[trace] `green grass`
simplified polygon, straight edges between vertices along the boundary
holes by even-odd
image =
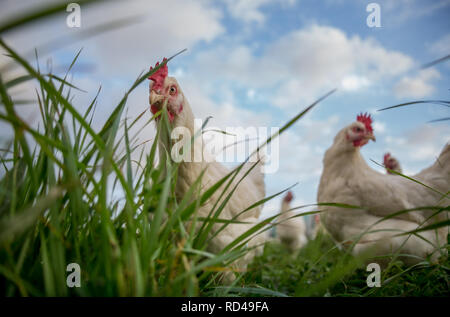
[[[82,114],[71,102],[77,84],[41,70],[37,53],[35,67],[0,38],[0,44],[12,59],[7,68],[20,67],[26,75],[5,81],[3,70],[0,76],[0,120],[9,127],[13,137],[0,147],[0,293],[4,296],[296,296],[357,296],[448,295],[448,259],[434,265],[425,264],[409,269],[394,262],[383,274],[384,286],[378,289],[368,289],[365,284],[366,276],[362,259],[355,258],[337,249],[326,236],[320,236],[295,256],[279,245],[268,243],[264,252],[231,286],[221,286],[217,280],[223,269],[246,252],[246,243],[252,234],[265,230],[275,218],[267,219],[239,237],[218,254],[209,254],[206,250],[213,223],[222,221],[219,216],[232,194],[225,195],[224,188],[233,189],[231,185],[242,165],[205,191],[200,191],[201,176],[182,199],[176,199],[174,193],[178,166],[166,156],[157,165],[157,137],[166,137],[170,131],[165,112],[158,125],[156,138],[148,141],[149,151],[145,150],[134,134],[130,135],[131,129],[152,124],[154,120],[148,111],[134,118],[124,119],[129,95],[154,71],[139,75],[101,127],[94,129],[92,123],[97,105],[96,96]],[[19,114],[23,102],[12,100],[10,90],[28,80],[37,86],[36,101],[30,105],[40,110],[39,127],[30,126]],[[0,33],[49,16],[65,7],[58,3],[57,9],[51,8],[9,21],[0,27]],[[77,262],[81,268],[81,288],[67,288],[66,283],[66,265]],[[218,190],[221,196],[206,219],[196,218],[197,210]],[[298,121],[329,93],[303,110],[280,129],[280,135]],[[198,230],[191,230],[187,220],[205,224]],[[276,197],[275,195],[255,203],[254,207]],[[79,56],[80,52],[75,56],[71,68]],[[233,224],[234,219],[223,225]],[[121,193],[119,198],[112,193]]]
[[[177,166],[167,154],[157,163],[157,138],[168,138],[170,128],[165,111],[158,125],[156,139],[149,140],[150,150],[146,151],[128,131],[138,123],[142,128],[154,121],[154,117],[146,118],[143,114],[131,119],[122,119],[128,96],[158,68],[139,76],[97,132],[91,125],[97,103],[97,96],[88,106],[84,113],[79,113],[71,101],[76,86],[55,75],[42,73],[39,67],[34,67],[0,39],[0,44],[18,66],[28,74],[5,82],[0,76],[1,120],[9,126],[13,136],[2,148],[1,157],[0,206],[0,276],[2,280],[2,293],[8,296],[64,296],[69,295],[92,296],[192,296],[204,294],[201,285],[214,285],[221,272],[246,252],[246,245],[251,236],[265,230],[265,225],[274,219],[264,220],[238,237],[217,255],[206,252],[213,222],[221,222],[220,213],[230,199],[235,187],[233,183],[244,164],[239,166],[208,189],[200,192],[201,175],[184,197],[176,200],[174,190],[177,177]],[[24,121],[18,113],[17,106],[8,91],[24,81],[34,81],[38,86],[35,105],[40,111],[39,127],[35,128]],[[77,262],[81,268],[82,288],[68,288],[66,284],[66,265]],[[197,218],[197,211],[213,194],[220,190],[220,196],[206,218]],[[320,98],[280,129],[280,134],[297,121],[318,103]],[[198,231],[187,225],[188,221],[202,224]],[[264,203],[267,198],[253,204],[252,208]],[[233,219],[224,223],[224,227],[237,221]],[[71,68],[76,62],[80,52],[75,56]],[[268,143],[279,134],[267,139]]]
[[[263,287],[290,296],[352,296],[357,297],[366,296],[450,296],[450,283],[449,279],[450,267],[450,262],[448,258],[444,259],[438,264],[423,263],[412,267],[407,267],[400,261],[391,262],[389,266],[381,269],[381,287],[368,287],[366,281],[368,274],[365,263],[348,256],[344,251],[338,250],[328,236],[322,235],[309,242],[298,254],[294,254],[285,247],[275,242],[267,244],[263,255],[255,259],[248,272],[243,278],[247,286]]]

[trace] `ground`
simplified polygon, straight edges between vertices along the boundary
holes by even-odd
[[[255,259],[240,282],[251,291],[247,295],[255,295],[254,289],[262,288],[274,291],[273,295],[302,296],[449,296],[449,281],[450,263],[447,257],[438,264],[431,265],[425,264],[410,268],[406,267],[401,261],[396,261],[381,271],[381,287],[368,288],[366,280],[368,275],[365,264],[349,256],[345,252],[335,248],[333,242],[326,236],[319,236],[314,240],[310,241],[306,247],[296,254],[292,254],[288,249],[278,243],[273,242],[266,245],[263,255]]]

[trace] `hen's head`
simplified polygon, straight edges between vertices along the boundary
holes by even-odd
[[[293,193],[290,191],[288,191],[288,192],[284,198],[284,201],[289,203],[290,202],[292,201],[293,197]]]
[[[314,221],[316,225],[320,224],[320,215],[319,214],[315,214],[314,219]]]
[[[171,77],[168,77],[168,68],[166,63],[148,78],[150,81],[150,95],[149,99],[151,112],[154,114],[161,110],[165,102],[167,102],[167,110],[169,121],[172,123],[176,116],[180,114],[183,110],[184,96],[175,78]],[[155,68],[160,65],[158,61],[155,66]],[[168,61],[165,57],[163,62]],[[150,70],[154,69],[150,66]]]
[[[397,159],[393,157],[392,157],[390,153],[386,153],[384,156],[384,165],[386,168],[388,173],[393,174],[392,171],[401,171],[400,165]]]
[[[371,116],[368,114],[362,114],[357,116],[357,120],[348,127],[346,133],[346,139],[353,144],[354,147],[360,147],[368,143],[369,140],[376,140],[375,136],[373,135],[372,120]]]

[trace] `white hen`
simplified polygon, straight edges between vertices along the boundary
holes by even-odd
[[[295,213],[291,210],[290,204],[293,198],[293,194],[289,191],[283,199],[281,209],[282,213],[280,215],[277,219],[278,224],[276,227],[277,236],[279,237],[280,241],[293,251],[297,250],[303,247],[307,242],[305,220],[301,217],[295,217]]]
[[[168,76],[168,69],[166,64],[150,77],[150,100],[151,110],[154,114],[161,110],[165,102],[167,102],[167,114],[173,131],[180,131],[182,136],[186,131],[189,136],[186,141],[190,143],[190,136],[194,136],[194,115],[188,102],[175,78]],[[216,161],[203,158],[204,149],[200,137],[195,138],[194,143],[189,152],[191,160],[187,159],[181,160],[178,169],[178,175],[176,187],[176,195],[178,199],[182,199],[204,170],[201,185],[202,193],[216,183],[230,172],[226,167]],[[219,218],[230,220],[251,205],[265,197],[265,189],[263,175],[258,164],[241,182],[220,214]],[[257,222],[263,205],[260,205],[238,216],[236,220],[247,222],[251,224],[230,224],[218,234],[210,240],[207,250],[216,254],[250,228]],[[204,205],[200,206],[198,213],[198,217],[207,217],[214,205],[219,199],[220,194],[225,189],[223,184]],[[258,247],[251,250],[233,264],[236,269],[240,271],[245,269],[247,264],[262,248]],[[160,153],[171,153],[173,140],[170,142],[166,140],[160,140]],[[224,197],[226,197],[229,192],[237,183],[241,177],[255,163],[247,163],[236,178]],[[265,240],[259,235],[249,241],[248,248],[259,245]],[[215,223],[209,237],[216,233],[223,223]],[[234,280],[234,274],[225,274],[225,283]]]
[[[413,255],[404,257],[403,260],[408,263],[414,263],[432,253],[433,262],[440,255],[436,248],[445,245],[448,228],[426,231],[419,233],[423,238],[413,235],[396,235],[402,232],[414,230],[422,223],[428,224],[448,218],[448,213],[444,211],[435,216],[431,217],[435,210],[425,209],[407,213],[379,222],[381,218],[402,210],[428,206],[448,206],[450,201],[447,196],[440,194],[449,192],[450,186],[450,144],[447,144],[436,162],[430,167],[411,177],[433,188],[433,190],[415,182],[400,176],[382,174],[369,167],[360,153],[360,148],[371,140],[375,140],[372,128],[372,119],[367,115],[359,115],[356,122],[342,129],[335,138],[333,144],[326,152],[323,162],[324,167],[320,182],[318,193],[318,203],[331,202],[340,203],[363,207],[358,209],[335,207],[329,207],[321,216],[321,220],[329,233],[339,242],[357,241],[353,252],[357,254],[370,249],[377,255],[384,255],[399,251],[399,253]],[[373,231],[364,235],[358,241],[358,237],[367,230]]]

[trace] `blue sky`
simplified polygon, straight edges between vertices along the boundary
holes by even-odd
[[[450,137],[449,121],[429,124],[430,120],[449,116],[450,110],[436,105],[425,105],[380,112],[375,109],[406,101],[425,99],[448,99],[450,67],[449,61],[423,70],[420,65],[450,54],[450,0],[425,1],[413,0],[377,1],[381,9],[381,28],[369,28],[366,23],[368,1],[323,0],[270,0],[190,1],[172,0],[167,1],[114,1],[102,6],[81,9],[82,25],[81,29],[70,29],[65,24],[66,15],[59,16],[46,23],[5,35],[7,42],[21,52],[26,52],[54,38],[63,37],[74,40],[73,44],[40,56],[43,63],[50,57],[55,70],[68,65],[78,49],[83,46],[83,52],[72,78],[73,82],[89,92],[76,94],[75,102],[80,109],[86,106],[102,83],[102,92],[99,100],[97,126],[119,100],[138,74],[165,56],[169,56],[183,48],[189,49],[170,63],[169,73],[176,76],[198,119],[214,116],[210,124],[223,129],[232,126],[279,127],[310,103],[331,89],[338,88],[337,92],[319,105],[280,139],[280,170],[265,177],[269,195],[297,182],[294,205],[315,202],[323,155],[340,129],[354,121],[358,112],[369,111],[374,115],[377,142],[368,144],[362,151],[365,158],[379,162],[387,150],[399,159],[406,173],[414,173],[431,164]],[[78,40],[79,33],[95,25],[138,14],[144,15],[143,22],[87,40]],[[146,82],[129,99],[129,116],[136,115],[148,107],[148,87]],[[26,7],[42,5],[42,1],[16,1],[6,0],[0,18],[20,12]],[[266,205],[265,215],[275,212],[280,204],[278,199]],[[148,127],[141,139],[152,138],[155,128]],[[28,94],[30,89],[21,87],[16,94]],[[0,64],[5,63],[7,58],[1,57]],[[368,163],[374,168],[379,169],[374,163]]]

